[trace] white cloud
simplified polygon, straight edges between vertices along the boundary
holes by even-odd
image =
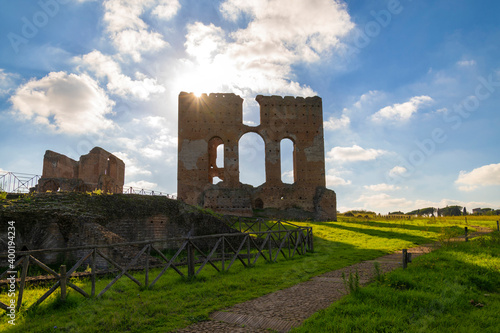
[[[216,56],[227,47],[225,32],[220,28],[211,23],[210,25],[206,25],[200,22],[196,22],[187,26],[188,31],[185,44],[186,52],[197,61],[200,65],[210,65],[215,56]]]
[[[500,185],[500,163],[498,164],[491,164],[480,167],[473,170],[469,172],[464,171],[460,171],[458,178],[455,183],[460,185],[459,189],[463,191],[471,191],[476,189],[481,186]]]
[[[396,186],[383,183],[379,184],[371,185],[368,185],[364,186],[364,188],[372,191],[393,191],[401,189],[401,187]]]
[[[351,183],[351,181],[350,180],[346,180],[338,176],[330,174],[327,174],[326,177],[326,186],[329,187],[339,186],[350,185]]]
[[[15,81],[15,80],[19,78],[19,75],[11,73],[5,72],[5,70],[0,68],[0,97],[7,95],[11,92],[14,87]]]
[[[103,89],[99,87],[98,83],[85,74],[77,75],[64,72],[52,72],[39,80],[34,79],[19,87],[10,99],[13,105],[14,112],[25,119],[34,119],[35,123],[47,126],[51,130],[62,133],[77,134],[92,133],[115,127],[113,122],[106,118],[106,114],[111,113],[114,102],[109,99]]]
[[[181,6],[178,0],[160,0],[158,6],[157,6],[153,9],[152,14],[162,19],[168,20],[174,17],[177,13]]]
[[[124,185],[125,188],[131,187],[135,189],[155,190],[158,186],[158,184],[156,183],[150,182],[143,180],[139,180],[141,181],[135,181],[129,182]]]
[[[180,7],[178,0],[134,0],[106,0],[103,5],[105,9],[104,20],[106,24],[106,28],[115,46],[121,53],[130,55],[136,62],[140,61],[143,53],[157,51],[169,44],[163,40],[163,36],[160,33],[152,31],[148,25],[141,17],[147,10],[152,9],[152,14],[159,18],[166,19],[171,19],[177,12]]]
[[[372,90],[360,96],[359,100],[354,103],[353,106],[359,109],[363,108],[365,105],[369,105],[383,97],[385,95],[381,92],[376,90]]]
[[[403,174],[407,172],[407,169],[404,167],[400,166],[396,166],[389,171],[389,175],[394,176],[402,175]]]
[[[139,175],[151,175],[152,173],[143,166],[139,164],[139,163],[136,158],[130,157],[127,153],[119,152],[115,152],[112,154],[119,158],[124,162],[125,166],[125,176],[126,178],[133,177]]]
[[[326,120],[324,123],[324,129],[327,130],[335,130],[348,127],[350,123],[350,118],[345,115],[343,115],[339,118],[330,117],[327,122]]]
[[[157,159],[161,158],[165,163],[172,163],[176,160],[177,136],[173,134],[173,130],[170,128],[171,124],[166,118],[158,116],[146,116],[146,117],[133,119],[130,123],[122,125],[124,131],[128,135],[115,138],[115,142],[119,144],[128,151],[133,152],[149,159]]]
[[[400,104],[395,104],[391,106],[387,106],[381,109],[372,116],[372,120],[379,122],[386,121],[384,120],[404,121],[402,122],[409,120],[414,113],[416,113],[421,106],[428,104],[434,100],[431,97],[423,95],[424,96],[417,96],[413,97],[407,102]]]
[[[354,26],[344,4],[336,1],[324,0],[316,0],[305,2],[297,2],[291,7],[288,0],[258,0],[254,1],[236,0],[227,0],[221,6],[222,13],[227,18],[235,20],[242,14],[252,15],[253,19],[245,29],[238,30],[234,34],[235,39],[239,40],[262,42],[276,51],[281,50],[291,51],[295,56],[299,56],[304,61],[318,61],[320,54],[336,46],[340,43],[339,39],[346,35]]]
[[[281,94],[311,96],[316,94],[310,87],[301,85],[294,80],[291,67],[295,63],[319,61],[321,57],[331,52],[340,44],[340,40],[354,26],[344,5],[328,0],[316,0],[312,2],[298,2],[291,7],[286,0],[263,0],[251,1],[229,0],[222,3],[220,9],[227,19],[236,20],[242,13],[251,19],[247,26],[228,35],[225,31],[215,25],[198,22],[188,25],[185,46],[189,58],[182,61],[179,70],[182,74],[174,85],[174,90],[182,90],[196,92],[228,91],[247,97],[256,94]]]
[[[462,60],[457,62],[457,65],[461,67],[469,67],[474,66],[476,65],[476,61],[474,60]]]
[[[294,179],[293,170],[289,170],[291,171],[287,171],[283,172],[281,176],[284,181],[288,183],[293,183],[294,181]]]
[[[130,95],[143,100],[147,100],[151,94],[164,92],[165,88],[157,83],[156,79],[148,78],[141,73],[136,73],[137,80],[132,80],[130,77],[123,74],[119,64],[112,59],[112,57],[104,55],[100,52],[96,50],[83,56],[74,59],[96,74],[96,76],[102,79],[107,78],[107,88],[111,93],[123,96]]]
[[[345,162],[366,161],[373,160],[382,155],[388,153],[387,151],[374,149],[365,149],[357,145],[353,145],[352,147],[335,147],[330,150],[327,154],[327,160],[330,161],[341,162],[339,163]]]

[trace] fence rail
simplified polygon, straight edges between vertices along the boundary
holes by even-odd
[[[0,192],[15,193],[28,193],[37,185],[39,180],[41,177],[40,175],[12,172],[6,172],[0,171]],[[162,196],[166,196],[171,199],[176,199],[176,195],[166,193],[162,191],[151,190],[147,189],[124,186],[122,189],[122,193],[127,194],[154,195]]]
[[[224,234],[120,243],[109,245],[93,245],[68,248],[46,249],[17,252],[16,263],[0,275],[0,280],[8,276],[8,284],[17,283],[19,287],[16,305],[17,310],[22,306],[30,267],[37,266],[51,276],[56,282],[40,297],[33,302],[31,306],[38,306],[59,288],[62,301],[66,298],[67,288],[71,288],[86,298],[103,296],[120,278],[127,277],[140,287],[152,288],[169,269],[182,276],[195,277],[204,269],[210,266],[218,272],[227,271],[237,263],[247,267],[255,265],[260,258],[267,262],[276,262],[280,256],[286,260],[313,250],[312,227],[302,227],[279,221],[268,223],[264,221],[255,221],[254,226],[265,231],[253,231],[229,233]],[[49,253],[66,253],[70,251],[77,251],[84,254],[77,257],[76,262],[68,271],[66,265],[61,265],[58,273],[36,257]],[[91,283],[90,290],[83,290],[68,279],[79,275],[77,271],[84,264],[89,264]],[[97,266],[98,259],[115,269],[104,271],[116,276],[101,290],[97,290],[96,277],[104,273]],[[117,252],[120,247],[136,247],[133,258],[128,261],[119,262],[108,253]],[[161,245],[168,241],[181,244],[170,258],[161,249]],[[131,274],[132,270],[144,270],[144,280],[140,281]],[[9,311],[8,306],[0,301],[0,308]],[[153,266],[161,268],[160,272],[152,272]],[[8,253],[2,253],[0,257],[8,258]],[[246,228],[252,224],[242,223]]]
[[[41,176],[37,175],[21,173],[7,172],[0,172],[0,191],[11,193],[29,193],[31,188],[35,186],[38,182]]]

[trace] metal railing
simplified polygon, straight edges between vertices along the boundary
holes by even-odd
[[[170,194],[160,191],[151,190],[145,189],[141,189],[130,187],[123,187],[123,192],[121,193],[128,194],[136,194],[145,195],[162,196],[166,196],[171,199],[177,199],[177,195]]]
[[[35,186],[38,182],[41,176],[37,175],[21,173],[7,172],[0,172],[0,191],[4,192],[13,193],[29,193],[31,188]]]
[[[15,193],[29,193],[31,189],[35,187],[41,177],[40,175],[12,172],[6,172],[0,171],[0,192]],[[166,193],[162,191],[151,190],[147,189],[124,186],[122,189],[122,193],[127,194],[154,195],[165,196],[171,199],[177,199],[176,195]]]

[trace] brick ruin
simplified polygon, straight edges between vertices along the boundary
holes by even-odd
[[[314,219],[329,220],[336,220],[336,193],[326,188],[323,127],[322,102],[320,97],[301,98],[258,95],[256,99],[260,106],[260,124],[254,127],[243,124],[242,113],[243,99],[235,94],[204,94],[198,97],[191,93],[181,92],[179,96],[178,145],[178,198],[189,204],[211,209],[219,213],[246,216],[252,216],[256,210],[274,209],[279,212],[295,210],[308,212]],[[250,132],[258,133],[265,143],[265,184],[255,187],[240,183],[238,142],[243,135]],[[284,184],[281,179],[280,143],[284,139],[290,139],[293,144],[293,158],[294,184]],[[218,145],[223,145],[223,167],[216,167]],[[213,185],[215,177],[221,178],[221,182]]]
[[[122,193],[124,184],[125,166],[124,162],[112,154],[99,147],[94,147],[89,153],[80,157],[78,162],[64,155],[48,150],[45,152],[43,164],[43,172],[38,184],[35,188],[36,192],[57,191],[75,191],[79,192],[92,191],[98,189],[108,193]]]

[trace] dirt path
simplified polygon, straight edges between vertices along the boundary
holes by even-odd
[[[365,284],[375,277],[374,262],[379,262],[380,273],[386,273],[400,267],[402,259],[401,250],[392,254],[339,269],[314,277],[307,281],[293,286],[243,303],[237,304],[224,310],[215,312],[210,315],[211,320],[194,324],[175,332],[182,333],[219,332],[269,332],[269,330],[280,332],[288,332],[291,328],[299,325],[306,319],[319,310],[326,308],[346,294],[342,273],[347,274],[358,272],[361,285]],[[407,250],[414,258],[438,248],[437,244],[427,244]],[[469,234],[469,238],[476,236],[481,233]],[[464,238],[460,237],[456,240]]]

